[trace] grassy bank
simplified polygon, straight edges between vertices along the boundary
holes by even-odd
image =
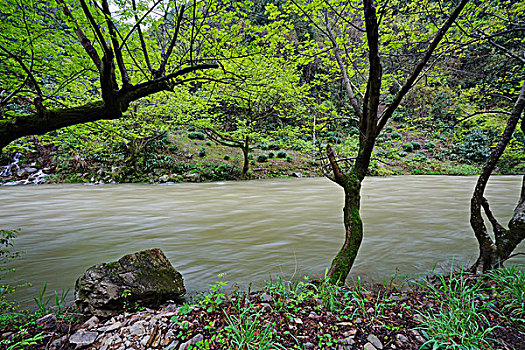
[[[210,285],[210,290],[196,295],[182,305],[168,305],[161,311],[127,308],[121,316],[101,321],[98,326],[82,325],[86,318],[61,305],[50,306],[53,302],[42,300],[47,307],[39,306],[36,313],[20,313],[4,310],[0,320],[1,346],[5,349],[44,349],[58,339],[76,333],[79,328],[94,329],[104,326],[106,330],[114,324],[132,324],[141,320],[151,324],[151,329],[146,328],[145,334],[135,340],[117,327],[113,327],[113,333],[105,330],[89,348],[101,349],[105,340],[117,337],[121,343],[105,348],[116,349],[128,339],[129,344],[140,343],[146,336],[159,338],[158,345],[150,348],[167,349],[169,344],[192,344],[195,349],[506,349],[523,349],[525,342],[525,273],[520,267],[501,268],[478,278],[462,271],[456,271],[447,276],[433,275],[421,280],[398,286],[394,284],[365,286],[358,279],[343,287],[337,287],[322,281],[311,281],[307,278],[296,281],[288,281],[278,278],[266,282],[262,290],[253,292],[240,290],[228,294],[224,292],[225,283],[220,282]],[[50,312],[56,314],[56,325],[49,329],[39,318]],[[64,340],[61,348],[67,349],[75,347]],[[152,323],[151,318],[160,319],[164,316],[163,322]]]

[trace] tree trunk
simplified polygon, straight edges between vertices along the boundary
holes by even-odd
[[[517,246],[525,237],[525,212],[524,189],[525,183],[522,184],[522,189],[520,199],[514,211],[514,214],[508,225],[509,229],[507,230],[499,223],[490,210],[489,203],[484,197],[484,193],[489,179],[497,163],[511,139],[525,108],[525,81],[522,85],[520,93],[516,101],[506,127],[498,143],[491,153],[479,177],[471,199],[471,207],[470,222],[479,246],[479,256],[477,260],[471,268],[472,271],[479,274],[500,266],[510,257],[513,251]],[[494,241],[490,236],[487,230],[482,214],[482,207],[492,226],[495,238]]]
[[[249,169],[249,150],[250,152],[249,143],[249,138],[250,137],[246,136],[245,141],[243,147],[241,147],[243,154],[243,164],[242,173],[241,175],[242,179],[247,179],[247,173]]]
[[[344,175],[342,186],[344,190],[345,200],[343,210],[343,216],[345,231],[345,240],[343,245],[333,261],[328,273],[331,283],[343,285],[357,256],[363,237],[363,227],[360,215],[360,194],[362,181],[352,172]]]

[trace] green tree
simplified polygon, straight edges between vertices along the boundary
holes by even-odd
[[[444,50],[440,44],[446,33],[452,26],[469,0],[460,0],[456,7],[445,6],[449,14],[442,17],[440,24],[434,21],[428,23],[425,31],[420,34],[413,31],[407,24],[401,27],[407,30],[406,37],[395,31],[395,25],[387,21],[402,7],[401,3],[395,2],[390,7],[388,3],[362,0],[362,12],[357,10],[358,2],[345,3],[324,1],[301,2],[292,0],[301,13],[328,39],[332,54],[324,57],[333,61],[342,77],[348,98],[359,125],[359,142],[358,149],[350,168],[342,167],[332,147],[328,144],[326,152],[332,172],[326,176],[343,188],[344,198],[343,218],[345,229],[345,241],[340,251],[334,259],[328,273],[332,283],[344,283],[357,255],[363,236],[363,225],[360,214],[360,197],[362,182],[367,174],[374,146],[378,136],[407,94],[428,70],[436,56],[436,50]],[[381,59],[398,46],[407,44],[411,47],[419,46],[415,52],[418,57],[417,62],[409,68],[405,66],[385,71],[385,64]],[[414,12],[415,3],[408,3],[405,11]],[[390,89],[393,80],[402,81],[396,89]],[[416,6],[428,6],[435,9],[435,4],[429,1]],[[417,35],[424,38],[421,43]]]

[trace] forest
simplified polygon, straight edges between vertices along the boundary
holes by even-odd
[[[522,254],[525,225],[525,2],[507,0],[470,1],[466,0],[262,0],[240,1],[212,0],[5,0],[0,3],[0,190],[7,198],[25,184],[164,184],[222,181],[322,177],[330,180],[342,195],[339,251],[334,252],[321,280],[269,281],[259,295],[224,295],[221,282],[211,285],[211,291],[178,308],[178,316],[167,316],[181,330],[172,343],[153,346],[156,329],[139,348],[262,349],[286,348],[309,349],[520,349],[525,340],[524,275],[522,267],[508,267],[506,261]],[[467,219],[478,252],[475,260],[459,271],[433,277],[412,287],[417,291],[407,297],[405,291],[347,284],[366,234],[367,222],[362,214],[363,185],[372,177],[390,177],[396,175],[449,175],[474,177]],[[17,273],[9,265],[20,257],[14,245],[16,234],[23,235],[24,228],[2,223],[0,292],[2,345],[7,349],[49,348],[63,330],[49,336],[37,321],[52,309],[45,304],[45,287],[35,301],[40,312],[18,316],[13,303],[5,298],[15,290],[3,277]],[[520,176],[517,202],[504,203],[510,207],[507,228],[500,224],[490,202],[506,201],[508,197],[486,196],[488,182],[497,175]],[[71,346],[103,348],[102,342],[72,343],[55,343],[55,349]],[[56,293],[55,314],[64,320],[69,311]],[[440,317],[415,309],[442,303]],[[469,292],[473,315],[453,314],[463,307]],[[181,324],[189,320],[211,328],[189,329]],[[78,328],[84,319],[76,315],[66,320]],[[316,315],[303,322],[296,309]],[[124,343],[107,344],[106,349],[118,349]],[[241,306],[238,301],[259,305],[254,308]],[[318,316],[321,330],[311,330]],[[129,304],[120,309],[130,313]]]

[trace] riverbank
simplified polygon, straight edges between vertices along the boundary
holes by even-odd
[[[169,304],[157,310],[135,309],[131,304],[118,316],[107,319],[78,315],[70,308],[47,309],[53,316],[37,320],[42,314],[21,316],[1,323],[2,348],[17,349],[171,349],[367,349],[432,349],[434,345],[444,349],[460,348],[469,349],[524,349],[525,339],[524,307],[525,273],[517,268],[505,268],[481,277],[475,277],[461,271],[447,276],[430,276],[423,280],[405,285],[363,285],[359,279],[344,287],[336,287],[322,281],[285,281],[281,279],[267,281],[260,291],[239,290],[229,294],[224,293],[225,283],[219,282],[212,285],[209,291],[198,294],[182,305]]]
[[[186,129],[174,129],[146,138],[121,139],[113,137],[105,137],[96,133],[83,135],[82,141],[67,134],[60,134],[44,142],[37,138],[26,142],[21,146],[0,156],[0,183],[7,184],[72,183],[143,183],[200,182],[247,179],[265,179],[269,178],[322,176],[323,155],[320,151],[326,142],[332,143],[341,157],[353,157],[358,140],[355,133],[350,131],[344,132],[329,131],[321,133],[317,142],[313,142],[311,135],[258,140],[251,145],[246,164],[241,149],[227,146],[214,141],[201,131],[190,128]],[[436,134],[429,131],[417,131],[402,123],[388,128],[378,140],[369,171],[370,176],[410,175],[478,175],[489,150],[468,143],[455,145],[454,135]],[[497,167],[496,174],[523,174],[522,151],[505,153]],[[243,167],[247,169],[246,174],[242,172]]]

